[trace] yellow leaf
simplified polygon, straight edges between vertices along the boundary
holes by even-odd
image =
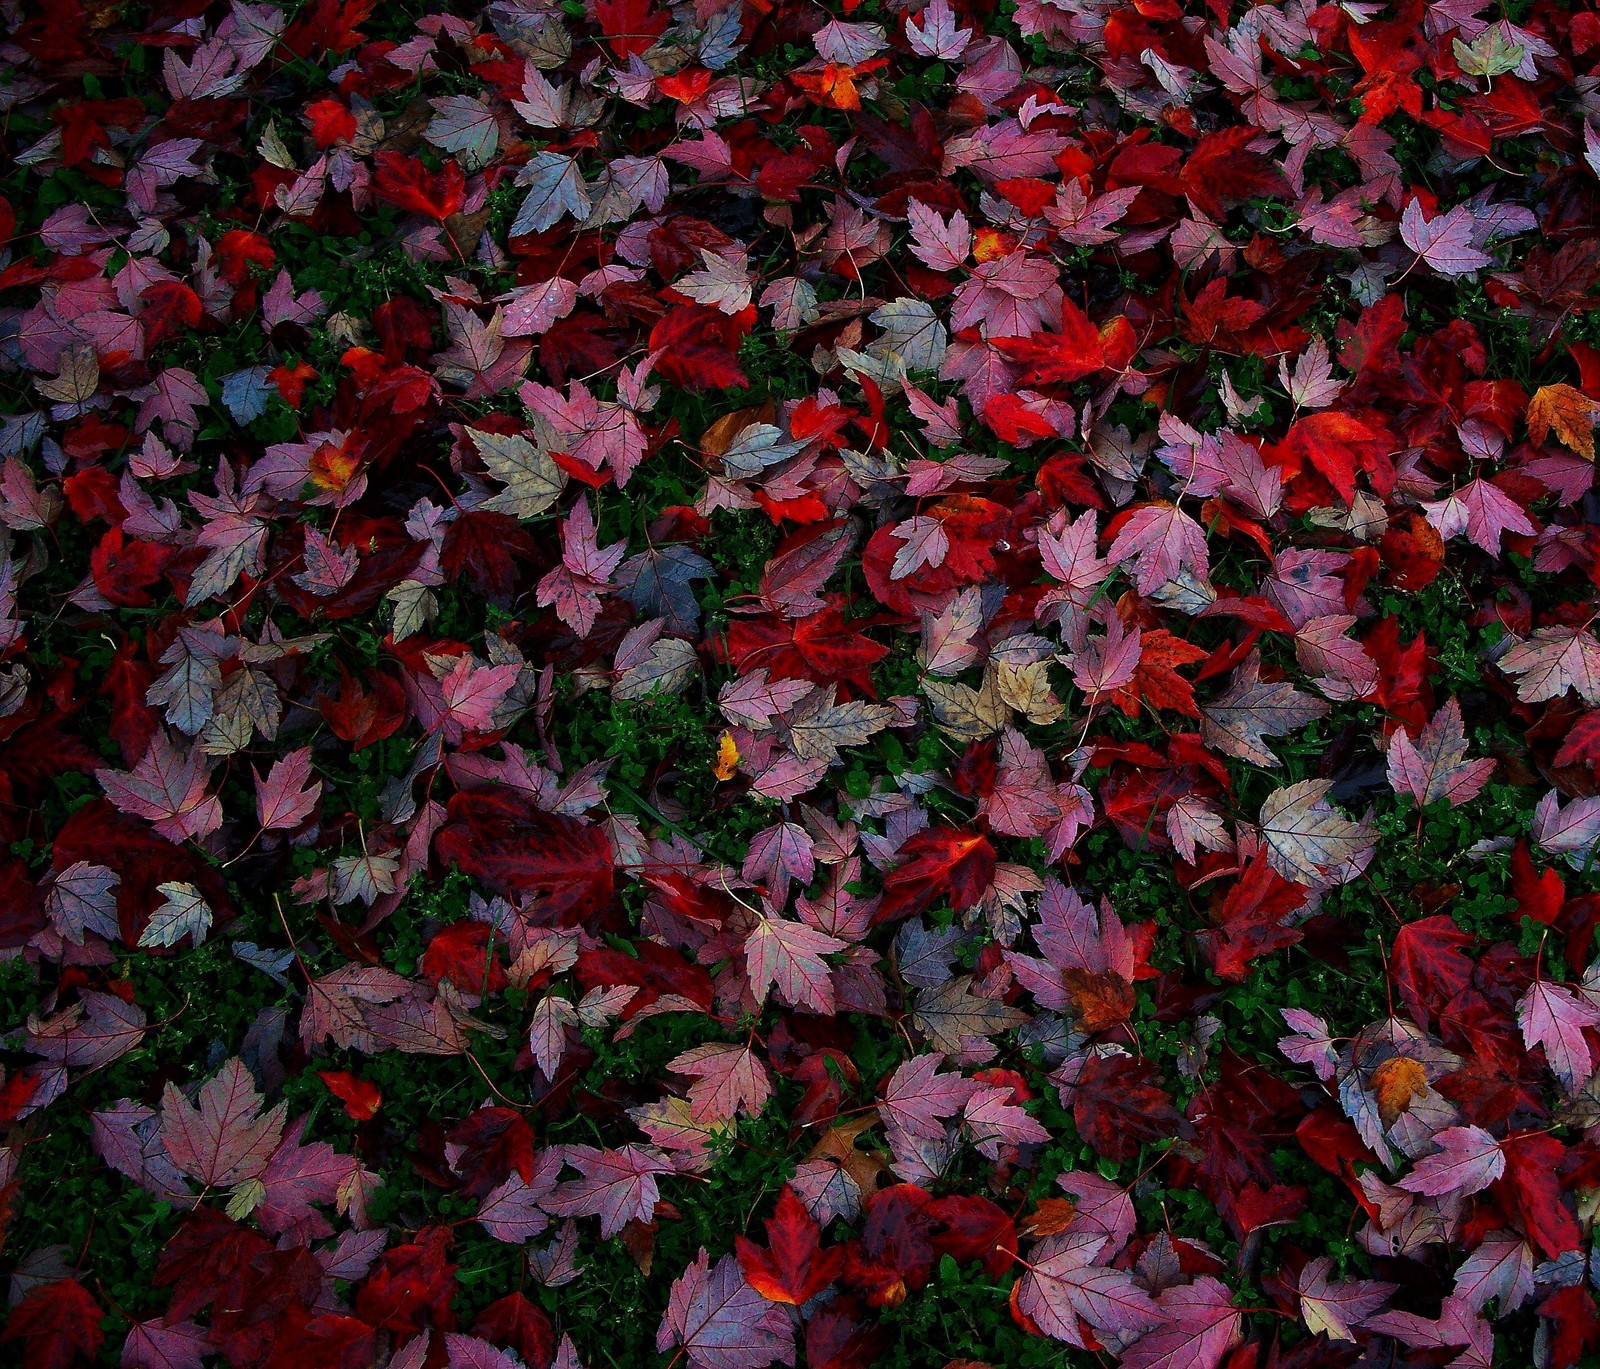
[[[719,739],[717,756],[713,769],[713,774],[718,781],[726,782],[732,778],[740,759],[740,753],[730,732],[724,729]]]
[[[1536,443],[1542,443],[1552,430],[1567,447],[1591,460],[1595,457],[1594,427],[1599,405],[1576,387],[1563,383],[1540,387],[1530,403],[1527,414],[1527,425],[1530,437]]]

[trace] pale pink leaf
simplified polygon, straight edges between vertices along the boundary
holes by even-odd
[[[1593,1074],[1594,1064],[1589,1045],[1583,1034],[1584,1027],[1600,1026],[1600,1009],[1565,986],[1536,978],[1517,1003],[1517,1019],[1526,1047],[1543,1046],[1548,1065],[1568,1092],[1575,1092]]]
[[[322,781],[312,777],[310,747],[301,747],[275,761],[264,780],[257,770],[255,777],[258,820],[264,830],[292,829],[299,826],[312,812],[322,792]]]
[[[739,1262],[729,1254],[712,1267],[705,1248],[673,1283],[667,1310],[657,1334],[656,1347],[663,1355],[680,1346],[692,1369],[759,1369],[774,1362],[793,1363],[793,1329],[785,1307],[769,1301],[747,1285]]]
[[[281,1103],[262,1114],[262,1098],[247,1067],[237,1056],[228,1060],[217,1075],[201,1086],[192,1104],[170,1081],[163,1092],[161,1138],[171,1159],[186,1174],[209,1187],[222,1186],[259,1175],[283,1133],[286,1105]]]
[[[1414,744],[1405,729],[1397,730],[1391,740],[1387,761],[1388,780],[1395,792],[1408,794],[1422,807],[1444,798],[1455,808],[1477,796],[1493,772],[1496,762],[1491,758],[1468,761],[1467,744],[1458,701],[1452,696],[1424,727]]]

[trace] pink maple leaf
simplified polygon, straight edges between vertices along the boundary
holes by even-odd
[[[582,1178],[557,1184],[544,1206],[557,1216],[599,1216],[601,1235],[606,1240],[616,1235],[630,1221],[650,1221],[659,1197],[657,1178],[674,1172],[671,1163],[655,1148],[627,1145],[615,1150],[584,1146],[567,1146],[562,1153],[565,1161],[580,1171]]]
[[[680,1346],[695,1369],[757,1369],[775,1362],[793,1363],[793,1328],[782,1304],[771,1302],[748,1286],[738,1260],[726,1255],[712,1268],[705,1248],[672,1285],[668,1307],[655,1342],[662,1354]]]
[[[939,1070],[945,1058],[941,1052],[914,1057],[896,1068],[885,1087],[879,1111],[886,1119],[912,1135],[940,1141],[945,1135],[945,1120],[957,1116],[981,1086],[957,1072]]]
[[[301,747],[275,761],[264,780],[258,771],[255,776],[258,819],[265,830],[291,829],[300,825],[312,812],[322,792],[322,780],[312,778],[310,747]]]
[[[626,537],[604,549],[597,545],[595,525],[587,498],[580,498],[562,525],[563,558],[561,563],[542,577],[537,587],[537,602],[544,607],[554,606],[558,616],[582,638],[592,630],[601,608],[601,594],[612,588],[610,578],[628,550]]]
[[[210,775],[210,761],[198,746],[180,749],[164,730],[158,730],[138,763],[129,774],[104,768],[94,772],[108,798],[122,811],[150,821],[157,833],[175,842],[208,834],[222,824],[221,802],[206,792]]]
[[[1497,1140],[1481,1127],[1471,1125],[1446,1128],[1432,1138],[1440,1150],[1419,1159],[1411,1173],[1398,1180],[1398,1187],[1427,1196],[1438,1196],[1449,1193],[1471,1194],[1489,1186],[1505,1171],[1505,1157]]]
[[[1135,511],[1119,531],[1109,551],[1109,561],[1119,566],[1128,561],[1136,562],[1135,589],[1142,595],[1148,595],[1187,569],[1203,580],[1210,569],[1204,530],[1177,506],[1169,504],[1148,504]]]

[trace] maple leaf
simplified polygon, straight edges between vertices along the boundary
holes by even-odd
[[[938,828],[911,836],[900,848],[901,863],[884,879],[884,891],[874,922],[888,921],[922,911],[942,895],[947,895],[958,911],[975,905],[994,878],[996,856],[993,847],[983,836],[952,828]]]
[[[792,749],[802,761],[832,764],[839,760],[839,747],[861,745],[889,725],[896,713],[891,707],[858,701],[835,702],[836,686],[831,684],[817,691],[784,719]]]
[[[596,14],[609,44],[619,59],[625,62],[631,57],[644,54],[668,28],[671,17],[664,11],[655,9],[651,0],[597,0]]]
[[[1046,1334],[1081,1349],[1088,1346],[1079,1329],[1079,1320],[1100,1331],[1124,1333],[1146,1331],[1161,1324],[1162,1318],[1150,1294],[1136,1284],[1130,1273],[1095,1262],[1110,1243],[1104,1232],[1070,1231],[1043,1239],[1031,1252],[1029,1269],[1016,1286],[1016,1307]]]
[[[1124,1369],[1188,1369],[1192,1366],[1220,1365],[1224,1357],[1240,1338],[1242,1314],[1231,1306],[1226,1286],[1206,1275],[1189,1284],[1167,1288],[1155,1299],[1164,1323],[1146,1333],[1123,1352],[1120,1362]]]
[[[694,390],[745,387],[749,382],[736,357],[738,322],[704,305],[690,304],[674,308],[654,326],[650,335],[650,347],[659,372],[673,382]]]
[[[480,507],[486,510],[504,512],[523,519],[533,518],[553,505],[565,487],[566,475],[545,450],[519,435],[505,436],[471,428],[467,431],[490,473],[504,484],[505,490],[484,501]]]
[[[492,108],[483,100],[466,94],[434,98],[429,102],[435,114],[424,131],[424,137],[429,143],[445,152],[455,154],[464,169],[470,172],[480,169],[493,159],[499,140],[499,128]]]
[[[1135,588],[1142,595],[1149,595],[1187,570],[1203,581],[1208,574],[1209,562],[1204,529],[1174,504],[1149,504],[1135,510],[1113,540],[1108,556],[1111,563],[1119,566],[1130,560],[1136,562]]]
[[[1421,202],[1415,197],[1407,203],[1401,219],[1401,241],[1440,274],[1454,277],[1473,275],[1481,268],[1492,263],[1493,258],[1475,246],[1476,222],[1466,206],[1457,206],[1431,220],[1424,220]]]
[[[762,573],[762,600],[774,610],[789,618],[804,618],[825,609],[827,601],[819,593],[851,550],[855,540],[854,531],[845,520],[832,520],[786,539],[767,562]],[[773,428],[774,441],[779,441],[778,430]]]
[[[650,1222],[659,1196],[656,1180],[675,1171],[665,1157],[651,1147],[628,1145],[614,1151],[588,1146],[567,1146],[562,1149],[563,1158],[584,1177],[559,1183],[545,1202],[547,1210],[559,1216],[599,1215],[601,1236],[606,1240],[616,1235],[628,1221]]]
[[[942,1141],[946,1133],[946,1121],[958,1115],[981,1086],[957,1072],[939,1070],[945,1058],[941,1052],[916,1056],[897,1067],[886,1083],[879,1109],[884,1118],[914,1136]]]
[[[302,747],[276,760],[264,780],[258,771],[255,778],[258,821],[264,830],[291,829],[300,825],[312,812],[322,792],[322,780],[312,778],[310,747]]]
[[[495,1239],[512,1245],[523,1246],[543,1232],[549,1223],[542,1205],[550,1198],[560,1166],[559,1157],[547,1151],[540,1161],[532,1183],[515,1170],[483,1196],[474,1219]]]
[[[1132,938],[1107,903],[1099,910],[1054,878],[1048,878],[1039,907],[1040,921],[1031,934],[1044,958],[1031,957],[1009,949],[1005,957],[1021,985],[1029,991],[1041,1008],[1073,1012],[1084,1031],[1101,1031],[1125,1019],[1133,1007],[1132,984],[1137,959]]]
[[[300,1024],[301,1039],[308,1049],[318,1046],[325,1039],[331,1039],[336,1046],[372,1053],[378,1049],[376,1038],[365,1016],[365,1006],[389,1004],[412,991],[411,981],[378,966],[349,965],[309,982]]]
[[[1293,1030],[1293,1035],[1278,1040],[1278,1048],[1288,1059],[1311,1066],[1319,1079],[1325,1082],[1333,1078],[1338,1065],[1338,1053],[1325,1020],[1305,1009],[1280,1009],[1280,1014]]]
[[[1069,299],[1062,303],[1059,331],[997,338],[995,346],[1003,355],[1027,367],[1022,380],[1028,384],[1068,384],[1095,373],[1106,365],[1105,345],[1100,332]]]
[[[1041,605],[1041,610],[1060,602],[1083,608],[1096,596],[1110,569],[1110,563],[1097,555],[1098,523],[1096,515],[1090,510],[1072,521],[1060,516],[1039,530],[1038,545],[1044,568],[1062,585],[1060,589],[1052,588]]]
[[[334,1096],[340,1099],[346,1112],[354,1121],[367,1121],[376,1114],[382,1102],[382,1093],[376,1086],[346,1071],[318,1071],[318,1075]]]
[[[1517,1021],[1527,1048],[1542,1046],[1551,1069],[1569,1093],[1576,1091],[1594,1073],[1594,1061],[1590,1047],[1583,1034],[1583,1028],[1600,1026],[1600,1009],[1565,986],[1536,978],[1517,1002]]]
[[[1058,318],[1064,296],[1057,279],[1057,270],[1051,262],[1014,251],[994,260],[980,262],[955,291],[950,320],[952,330],[980,327],[986,337],[1027,338]]]
[[[613,865],[611,846],[602,828],[559,814],[542,810],[531,795],[501,787],[465,790],[452,797],[434,841],[436,856],[506,893],[544,893],[553,916],[578,915],[605,905],[612,893]]]
[[[1099,1154],[1118,1161],[1134,1158],[1141,1143],[1171,1137],[1179,1120],[1168,1094],[1154,1081],[1154,1066],[1122,1054],[1109,1054],[1071,1062],[1055,1075],[1064,1106],[1070,1105],[1080,1133]]]
[[[1333,783],[1323,780],[1307,780],[1275,791],[1263,802],[1259,819],[1270,865],[1282,878],[1314,889],[1347,882],[1363,869],[1375,849],[1376,833],[1368,824],[1351,822],[1326,802]]]
[[[769,987],[774,987],[786,1003],[830,1015],[836,1008],[831,969],[821,957],[846,950],[848,943],[806,924],[762,916],[744,942],[744,953],[751,992],[763,999]]]
[[[705,1248],[673,1283],[666,1313],[656,1338],[656,1349],[664,1354],[679,1346],[696,1369],[758,1369],[774,1362],[793,1363],[793,1329],[782,1305],[769,1301],[746,1283],[738,1259],[725,1255],[713,1268]]]
[[[1202,706],[1202,733],[1207,744],[1226,754],[1269,768],[1280,767],[1277,756],[1265,745],[1265,738],[1285,735],[1328,714],[1329,704],[1296,690],[1289,682],[1265,682],[1260,679],[1260,656],[1254,653],[1235,671],[1226,692],[1210,703]]]
[[[401,208],[440,221],[459,211],[464,203],[465,179],[460,166],[452,160],[445,160],[440,172],[432,173],[420,159],[394,151],[380,151],[373,158],[372,192],[380,198]]]
[[[465,733],[493,731],[500,708],[517,682],[521,668],[519,664],[512,662],[496,666],[482,666],[468,653],[462,653],[437,680],[444,710],[441,720],[448,740],[459,740]]]
[[[955,13],[946,0],[932,0],[916,17],[908,17],[906,24],[906,38],[913,50],[922,56],[948,61],[959,60],[972,38],[972,30],[957,25]]]
[[[1021,1106],[1014,1101],[1013,1089],[1007,1087],[985,1087],[976,1091],[963,1108],[962,1121],[979,1152],[993,1159],[1001,1159],[1002,1147],[1041,1144],[1051,1140],[1051,1134]]]
[[[295,583],[317,597],[327,597],[336,594],[353,580],[359,566],[359,552],[355,547],[343,548],[315,527],[307,527],[304,549],[305,570],[291,577]]]
[[[1517,682],[1518,697],[1527,703],[1558,697],[1570,688],[1575,689],[1583,700],[1592,706],[1600,706],[1600,642],[1585,628],[1553,626],[1535,629],[1530,637],[1513,645],[1500,659],[1499,666],[1505,673],[1522,677]]]
[[[1333,1260],[1324,1256],[1308,1262],[1296,1281],[1302,1319],[1310,1333],[1326,1335],[1330,1340],[1356,1341],[1355,1330],[1385,1304],[1396,1288],[1394,1284],[1372,1280],[1337,1281],[1331,1278]]]
[[[92,1361],[98,1354],[105,1337],[100,1325],[103,1313],[93,1296],[74,1278],[67,1277],[36,1285],[12,1307],[0,1341],[21,1342],[22,1362],[26,1369],[67,1369],[79,1360]]]
[[[164,900],[152,913],[137,942],[140,947],[173,946],[185,936],[190,936],[194,946],[202,945],[212,924],[213,912],[200,890],[188,882],[172,881],[157,885],[157,891]]]
[[[771,1082],[766,1068],[749,1046],[712,1044],[695,1047],[676,1056],[667,1063],[667,1069],[694,1078],[688,1095],[695,1120],[701,1122],[726,1120],[740,1114],[759,1115],[771,1095]]]
[[[1535,1292],[1535,1267],[1533,1250],[1529,1243],[1514,1232],[1503,1231],[1490,1233],[1457,1270],[1453,1295],[1480,1313],[1490,1299],[1498,1299],[1500,1310],[1507,1312],[1513,1311]]]
[[[443,1344],[449,1356],[448,1363],[451,1369],[520,1369],[523,1363],[520,1357],[496,1347],[477,1337],[454,1332],[446,1332],[443,1338]]]
[[[119,935],[116,891],[121,879],[113,870],[85,861],[78,861],[56,875],[46,896],[45,909],[50,922],[64,938],[76,945],[82,946],[87,932],[111,940]]]
[[[1325,342],[1320,338],[1314,338],[1304,352],[1296,359],[1292,375],[1289,370],[1287,358],[1279,359],[1278,378],[1297,408],[1320,408],[1331,404],[1344,387],[1344,382],[1333,379],[1332,362]]]
[[[917,516],[906,520],[891,529],[891,536],[901,540],[904,545],[896,552],[890,571],[891,579],[904,579],[924,566],[935,568],[943,564],[950,545],[943,523],[937,518]]]
[[[1593,796],[1575,799],[1564,807],[1560,805],[1557,791],[1551,789],[1539,802],[1534,811],[1532,833],[1535,844],[1549,855],[1564,855],[1570,865],[1578,869],[1586,869],[1592,860],[1596,846],[1600,841],[1600,797]]]
[[[88,1069],[100,1068],[138,1046],[144,1035],[146,1014],[140,1006],[117,995],[97,990],[84,991],[79,1002],[59,1011],[41,1021],[30,1018],[27,1027],[26,1047],[29,1051],[58,1066]]]
[[[737,314],[749,306],[753,292],[747,253],[742,251],[728,255],[720,255],[708,249],[701,249],[702,268],[680,278],[672,284],[675,291],[698,303],[709,306],[729,315]]]
[[[601,593],[614,588],[609,579],[626,554],[627,542],[623,539],[602,550],[595,539],[595,527],[587,498],[580,498],[561,526],[563,561],[539,580],[537,601],[542,606],[554,606],[559,617],[573,629],[580,638],[588,636],[601,609]]]
[[[1432,1138],[1439,1149],[1420,1158],[1411,1172],[1398,1180],[1398,1187],[1430,1197],[1454,1193],[1471,1194],[1488,1187],[1505,1172],[1505,1158],[1496,1139],[1480,1126],[1447,1127]]]
[[[139,762],[129,774],[106,769],[94,772],[108,798],[122,811],[151,821],[155,831],[173,841],[206,835],[222,823],[220,800],[207,793],[211,765],[199,747],[180,749],[164,731],[157,731]]]
[[[1091,197],[1077,178],[1068,180],[1058,191],[1055,202],[1045,207],[1045,217],[1063,241],[1076,246],[1094,247],[1113,241],[1119,236],[1110,227],[1125,215],[1138,196],[1139,187],[1125,186]]]
[[[1394,1311],[1383,1312],[1368,1318],[1365,1324],[1367,1330],[1394,1337],[1410,1347],[1425,1349],[1469,1349],[1472,1353],[1459,1355],[1454,1362],[1459,1365],[1486,1366],[1492,1362],[1493,1334],[1488,1323],[1463,1300],[1452,1296],[1444,1299],[1437,1320],[1430,1320],[1414,1313]]]
[[[262,1114],[263,1100],[245,1063],[236,1057],[227,1060],[218,1074],[201,1086],[192,1103],[171,1083],[166,1084],[162,1100],[161,1139],[171,1160],[186,1174],[211,1188],[254,1177],[262,1170],[282,1136],[287,1106],[281,1103]]]
[[[993,787],[980,801],[978,810],[995,831],[1014,836],[1029,837],[1043,834],[1062,817],[1062,809],[1044,753],[1028,743],[1017,729],[1007,727],[1002,734],[1000,759]]]
[[[1600,404],[1573,386],[1563,383],[1539,387],[1529,403],[1526,418],[1530,439],[1536,443],[1543,443],[1551,431],[1570,449],[1591,460],[1595,457],[1594,429],[1600,414]]]
[[[766,1250],[743,1236],[735,1237],[736,1254],[748,1285],[770,1301],[801,1307],[827,1289],[844,1269],[845,1251],[839,1247],[824,1251],[821,1245],[821,1225],[797,1196],[793,1188],[786,1184],[780,1191],[773,1216],[765,1220],[768,1243]]]
[[[307,1234],[327,1232],[328,1227],[314,1205],[338,1203],[360,1168],[355,1158],[322,1141],[304,1145],[302,1139],[310,1118],[309,1113],[293,1121],[258,1176],[234,1189],[237,1195],[242,1188],[255,1203],[253,1213],[264,1231],[276,1235],[293,1231]]]
[[[1491,555],[1499,557],[1503,535],[1508,532],[1520,536],[1532,536],[1538,529],[1523,508],[1494,484],[1479,477],[1443,500],[1424,502],[1423,508],[1429,522],[1447,540],[1464,532],[1470,541]]]
[[[912,1023],[927,1036],[937,1051],[960,1056],[970,1050],[988,1051],[988,1038],[1020,1026],[1026,1021],[1025,1013],[994,998],[973,992],[973,981],[970,976],[958,975],[935,987],[918,993],[912,1016]]]
[[[1415,745],[1403,728],[1391,738],[1387,764],[1388,781],[1397,794],[1410,794],[1421,807],[1445,798],[1455,808],[1477,796],[1497,764],[1493,759],[1467,760],[1467,746],[1458,702],[1452,696],[1422,730]]]
[[[355,1316],[371,1326],[412,1335],[429,1321],[451,1325],[449,1304],[456,1287],[456,1266],[447,1259],[454,1235],[447,1229],[432,1225],[417,1231],[414,1240],[387,1249],[354,1298]],[[420,1340],[425,1352],[427,1337]]]
[[[211,1351],[206,1329],[191,1321],[180,1321],[170,1326],[158,1318],[131,1324],[121,1351],[120,1363],[123,1369],[202,1369],[203,1357]]]
[[[1168,708],[1191,717],[1199,717],[1192,684],[1177,673],[1178,667],[1195,664],[1206,659],[1207,652],[1164,629],[1143,631],[1139,636],[1140,652],[1136,669],[1128,684],[1115,690],[1115,701],[1127,716],[1136,717],[1143,702],[1155,708]]]
[[[1066,655],[1064,661],[1072,671],[1074,684],[1083,692],[1085,705],[1091,708],[1102,701],[1103,696],[1114,695],[1125,689],[1136,673],[1141,659],[1141,634],[1139,629],[1125,630],[1119,619],[1113,618],[1104,636],[1087,636],[1081,648]]]

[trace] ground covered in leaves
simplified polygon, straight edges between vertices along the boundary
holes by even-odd
[[[1202,3],[1198,0],[495,0],[491,3],[0,0],[0,1228],[9,1287],[0,1356],[27,1369],[502,1369],[1120,1365],[1125,1369],[1580,1366],[1600,1355],[1600,987],[1599,604],[1600,17],[1589,0]]]

